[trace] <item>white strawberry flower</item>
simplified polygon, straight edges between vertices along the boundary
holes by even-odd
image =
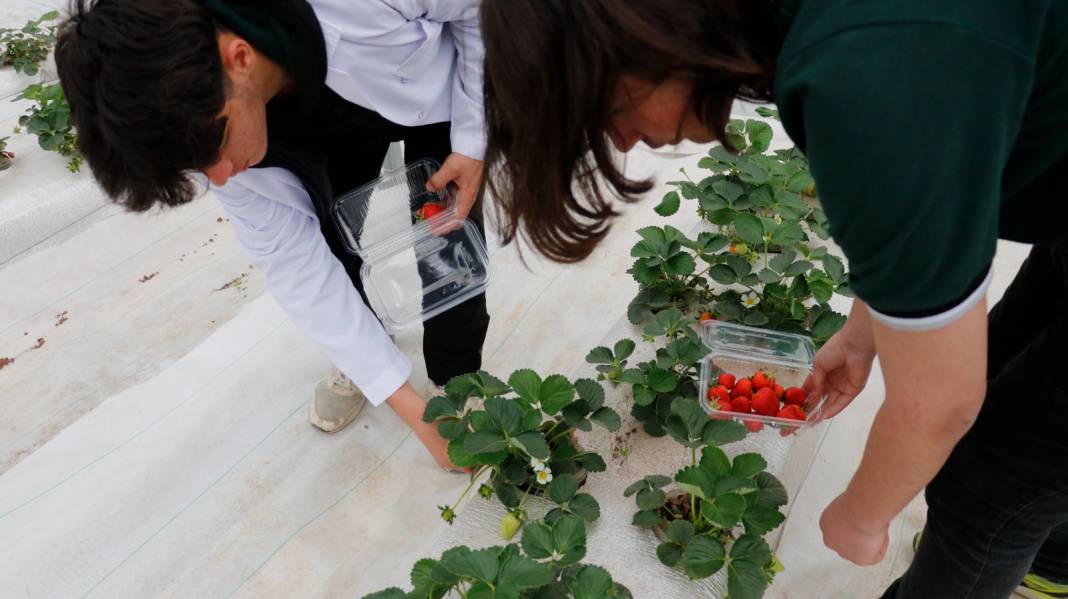
[[[783,219],[780,214],[776,213],[773,219],[776,225],[781,225],[783,221]]]
[[[741,300],[743,305],[747,308],[752,308],[760,303],[760,297],[754,292],[749,292],[744,294],[743,293]]]
[[[547,469],[547,467],[544,461],[536,458],[532,457],[530,461],[531,466],[535,472],[540,472]]]
[[[550,560],[554,562],[560,561],[564,558],[563,554],[556,550],[554,550],[550,556]]]
[[[552,481],[553,477],[550,469],[546,467],[542,470],[536,472],[536,479],[538,484],[545,485]]]
[[[541,410],[542,407],[540,402],[539,401],[535,401],[530,405],[536,410]]]

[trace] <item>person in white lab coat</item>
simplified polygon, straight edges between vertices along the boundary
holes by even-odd
[[[390,142],[404,140],[406,162],[429,157],[443,165],[428,185],[434,191],[456,183],[459,213],[482,225],[481,208],[476,204],[485,145],[482,80],[482,55],[477,0],[77,0],[57,40],[56,61],[79,135],[79,146],[99,183],[114,200],[135,211],[186,203],[199,195],[198,177],[206,174],[232,223],[240,246],[265,273],[268,288],[293,321],[326,351],[338,370],[316,386],[310,406],[312,423],[331,433],[355,419],[367,398],[374,405],[389,403],[420,438],[441,466],[450,467],[446,444],[432,425],[421,422],[424,400],[408,382],[412,364],[392,342],[362,296],[359,259],[346,252],[328,210],[334,198],[376,177]],[[431,381],[440,386],[454,376],[478,369],[489,319],[483,294],[425,322],[424,353]]]

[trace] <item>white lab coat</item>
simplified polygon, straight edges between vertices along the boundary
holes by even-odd
[[[482,94],[483,47],[479,33],[478,0],[309,0],[323,28],[327,54],[327,86],[346,100],[375,111],[396,124],[411,126],[450,121],[452,150],[481,160],[485,146]],[[281,168],[248,169],[214,190],[234,228],[240,247],[265,274],[268,289],[293,321],[326,352],[336,366],[353,380],[373,405],[380,405],[410,377],[411,362],[399,351],[357,293],[340,262],[334,257],[321,233],[313,203],[296,176]]]

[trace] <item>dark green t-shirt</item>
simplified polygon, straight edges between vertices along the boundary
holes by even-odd
[[[913,318],[943,314],[981,292],[999,237],[1036,244],[1068,236],[1068,194],[1062,181],[1068,176],[1068,0],[789,0],[782,3],[784,37],[775,83],[777,103],[787,132],[808,157],[833,235],[849,259],[852,287],[858,296],[883,315]]]

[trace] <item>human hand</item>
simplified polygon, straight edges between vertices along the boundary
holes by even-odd
[[[466,219],[475,203],[483,174],[483,161],[474,159],[458,153],[452,153],[446,159],[439,170],[431,177],[426,186],[428,191],[438,192],[444,189],[451,182],[457,186],[457,193],[455,209],[459,221]]]
[[[816,354],[813,365],[813,370],[802,386],[809,398],[828,397],[816,417],[816,421],[833,417],[848,405],[864,388],[870,375],[875,355],[874,348],[858,342],[850,336],[848,329],[844,329],[830,338]]]
[[[871,565],[879,563],[885,556],[889,544],[888,523],[867,521],[863,517],[863,509],[858,510],[850,505],[850,498],[844,493],[836,498],[824,511],[820,519],[820,523],[824,544],[845,559],[858,565]]]

